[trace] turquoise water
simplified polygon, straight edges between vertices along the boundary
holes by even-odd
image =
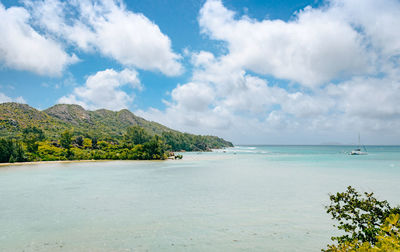
[[[319,251],[330,242],[330,237],[336,233],[329,216],[325,212],[324,205],[329,203],[328,194],[345,190],[346,186],[351,185],[362,191],[373,191],[379,199],[386,199],[393,205],[400,204],[400,147],[380,146],[367,146],[369,156],[351,156],[346,154],[353,147],[339,146],[242,146],[211,153],[184,153],[184,160],[155,162],[121,161],[78,163],[55,163],[4,167],[0,168],[0,251]]]

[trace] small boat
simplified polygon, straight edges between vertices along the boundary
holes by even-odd
[[[350,152],[350,155],[366,155],[368,154],[366,149],[364,145],[363,147],[364,151],[361,150],[360,139],[360,133],[358,136],[358,148],[355,149]]]
[[[367,155],[368,153],[363,151],[362,152],[360,148],[359,148],[352,150],[350,153],[350,155]]]

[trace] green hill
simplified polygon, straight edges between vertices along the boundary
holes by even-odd
[[[0,106],[0,137],[10,138],[13,137],[18,137],[19,133],[21,133],[23,129],[30,127],[37,127],[43,130],[49,138],[53,138],[57,135],[64,130],[68,129],[71,126],[62,121],[43,112],[29,106],[25,104],[13,103],[2,103]]]
[[[73,128],[76,133],[87,135],[93,135],[102,138],[115,138],[120,139],[126,131],[128,127],[137,125],[146,129],[151,134],[161,134],[166,131],[174,131],[160,124],[154,122],[150,122],[140,117],[136,116],[128,110],[124,109],[117,112],[104,109],[93,111],[88,111],[78,105],[73,105],[59,104],[42,111],[51,117],[59,120]]]
[[[47,139],[54,140],[59,139],[61,132],[72,129],[74,136],[95,137],[101,140],[109,140],[118,141],[122,140],[124,135],[129,127],[137,125],[145,129],[151,135],[159,135],[164,137],[167,143],[171,145],[174,150],[205,150],[211,148],[220,148],[233,146],[231,143],[215,136],[200,136],[179,132],[171,129],[158,123],[149,121],[135,115],[128,110],[124,109],[116,112],[104,109],[93,111],[89,111],[78,105],[73,105],[59,104],[42,111],[40,111],[25,104],[13,103],[2,103],[0,106],[0,137],[7,138],[19,138],[23,129],[30,127],[34,127],[42,129]]]

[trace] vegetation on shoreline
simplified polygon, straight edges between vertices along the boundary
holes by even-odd
[[[332,219],[339,221],[338,229],[344,231],[344,235],[330,238],[338,244],[328,245],[326,250],[321,250],[326,252],[363,251],[367,252],[372,251],[400,251],[400,207],[396,207],[392,208],[387,201],[380,201],[375,198],[372,193],[367,193],[361,194],[353,188],[350,185],[345,192],[330,195],[331,204],[326,207],[327,213],[331,214]]]
[[[202,136],[179,132],[168,128],[158,123],[146,121],[145,119],[136,116],[127,110],[116,112],[106,110],[88,111],[77,105],[57,105],[44,111],[39,111],[24,104],[10,103],[2,103],[0,107],[0,162],[46,161],[65,160],[87,160],[91,159],[98,160],[108,159],[115,160],[160,160],[168,158],[172,152],[181,151],[207,151],[218,148],[231,147],[232,143],[214,136]]]

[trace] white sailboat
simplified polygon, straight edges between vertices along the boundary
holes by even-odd
[[[366,149],[364,145],[363,147],[364,151],[361,150],[360,137],[360,133],[358,136],[358,148],[355,149],[350,152],[350,155],[366,155],[368,154]]]

